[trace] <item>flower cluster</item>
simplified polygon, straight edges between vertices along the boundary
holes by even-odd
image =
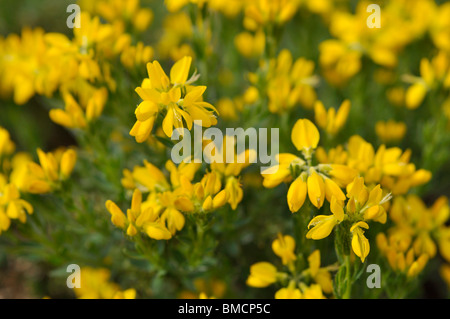
[[[11,224],[11,220],[18,220],[24,224],[27,219],[27,214],[32,214],[34,210],[33,206],[27,201],[22,198],[23,194],[44,194],[53,192],[60,188],[62,183],[69,178],[74,168],[76,161],[76,151],[72,149],[58,149],[53,152],[46,153],[39,149],[37,151],[40,164],[33,162],[30,155],[25,153],[14,153],[15,149],[15,144],[10,138],[9,132],[0,126],[0,233],[8,230]]]
[[[325,299],[324,293],[328,294],[332,293],[333,288],[332,279],[330,271],[334,270],[334,266],[321,267],[321,259],[319,250],[315,250],[307,257],[308,267],[301,263],[295,252],[296,248],[296,243],[293,237],[286,235],[278,234],[278,238],[272,242],[272,248],[274,253],[281,258],[282,264],[287,272],[278,271],[277,267],[268,262],[259,262],[251,266],[250,270],[250,274],[247,280],[247,284],[252,287],[263,288],[276,283],[280,283],[283,287],[275,293],[275,299]]]
[[[218,112],[211,104],[204,102],[202,96],[206,89],[206,86],[195,86],[191,85],[199,76],[195,74],[190,78],[188,78],[192,58],[187,55],[174,64],[170,72],[170,80],[165,73],[158,61],[146,64],[149,77],[143,81],[141,87],[136,88],[136,91],[143,100],[135,110],[137,121],[129,133],[134,136],[137,142],[143,142],[148,138],[153,128],[154,123],[160,110],[166,112],[162,123],[162,127],[165,134],[171,138],[174,129],[178,130],[180,134],[184,134],[182,130],[185,125],[190,131],[195,121],[200,121],[204,127],[209,127],[217,123],[216,116],[213,114]]]
[[[0,3],[1,30],[0,43],[0,261],[30,261],[32,281],[40,282],[32,298],[50,292],[49,297],[70,296],[78,298],[267,298],[292,299],[327,298],[388,298],[429,297],[423,283],[443,281],[450,287],[450,219],[448,183],[450,148],[450,4],[434,0],[339,1],[327,0],[177,0],[153,1],[127,0],[79,0],[68,8],[59,2],[50,10],[37,10],[32,26],[20,25],[27,12]],[[66,280],[61,278],[69,264],[80,264],[81,287],[66,292]],[[369,289],[363,279],[369,265],[378,265],[382,274],[378,289]],[[65,21],[51,21],[51,14],[80,8]]]

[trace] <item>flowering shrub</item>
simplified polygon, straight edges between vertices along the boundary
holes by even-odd
[[[381,1],[375,8],[369,1],[331,0],[164,0],[79,0],[73,16],[58,2],[59,15],[49,27],[46,9],[27,22],[19,19],[21,9],[13,10],[0,3],[1,17],[10,23],[0,25],[0,242],[0,267],[9,271],[12,262],[30,262],[34,270],[32,298],[279,298],[283,299],[338,298],[406,298],[431,296],[447,296],[450,285],[450,212],[449,207],[450,111],[450,4],[432,0],[412,1],[403,0]],[[372,286],[370,268],[379,271],[377,282]],[[69,264],[78,270],[71,275]]]

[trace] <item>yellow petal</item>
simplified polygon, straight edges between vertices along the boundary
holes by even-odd
[[[311,220],[308,227],[315,226],[309,230],[306,236],[309,239],[319,240],[329,236],[335,225],[339,222],[337,218],[333,215],[318,215]]]
[[[327,126],[327,113],[325,108],[322,102],[320,101],[316,101],[314,105],[315,119],[315,121],[319,127],[324,128]]]
[[[161,224],[157,222],[146,225],[145,230],[148,236],[151,238],[158,240],[167,240],[171,238],[172,236],[171,232]]]
[[[409,87],[406,93],[406,104],[407,108],[411,109],[415,109],[421,104],[424,99],[427,92],[427,89],[423,83],[419,82],[418,83],[414,83],[411,87]]]
[[[289,288],[282,288],[278,290],[275,294],[275,299],[301,299],[302,297],[301,291],[299,289],[295,288],[291,288],[287,287]]]
[[[318,208],[321,208],[324,202],[325,194],[325,190],[323,178],[316,173],[313,169],[311,169],[312,173],[310,175],[307,180],[307,184],[308,196],[312,204]]]
[[[60,170],[63,177],[63,178],[67,178],[72,172],[74,168],[77,159],[77,155],[75,151],[72,149],[68,149],[70,150],[65,151],[62,156],[61,159]]]
[[[305,200],[307,192],[307,184],[300,175],[299,177],[295,179],[293,183],[290,186],[287,195],[287,201],[291,212],[297,212],[302,206]]]
[[[309,268],[310,273],[312,277],[315,277],[319,270],[321,262],[320,253],[320,251],[319,250],[315,250],[308,258]]]
[[[188,56],[186,56],[176,62],[171,69],[170,74],[171,83],[174,84],[184,84],[187,80],[191,63],[192,59],[192,57]]]
[[[345,194],[343,192],[339,186],[332,180],[328,178],[325,178],[325,194],[328,201],[331,202],[332,196],[336,197],[336,199],[340,201],[344,201],[346,198]]]
[[[285,266],[286,265],[290,262],[297,259],[297,258],[294,252],[296,244],[294,238],[288,235],[283,236],[279,234],[277,239],[273,241],[272,246],[272,248],[275,254],[281,258],[282,258],[282,262]]]
[[[295,124],[292,130],[291,135],[291,139],[295,147],[300,151],[307,151],[310,149],[314,149],[317,147],[320,137],[319,131],[313,123],[307,119],[299,119]]]
[[[111,220],[114,225],[118,227],[123,229],[125,227],[126,221],[126,217],[124,213],[122,211],[115,203],[110,200],[108,200],[105,205],[108,211],[110,212],[111,216]]]
[[[250,268],[250,275],[247,280],[247,285],[258,288],[268,287],[269,285],[276,282],[277,278],[276,279],[277,273],[277,268],[270,263],[266,262],[260,262],[253,264]]]
[[[343,221],[344,217],[344,213],[343,204],[338,201],[334,195],[331,200],[330,207],[331,212],[335,215],[338,221]]]
[[[364,234],[363,230],[359,227],[368,228],[368,225],[364,222],[358,222],[351,227],[351,232],[353,233],[352,240],[352,248],[355,254],[359,257],[360,257],[363,263],[365,259],[369,253],[370,249],[370,245],[368,240],[364,235]]]

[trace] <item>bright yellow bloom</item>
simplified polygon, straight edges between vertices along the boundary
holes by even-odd
[[[326,299],[322,292],[321,286],[317,284],[313,284],[308,286],[303,283],[301,283],[298,288],[293,288],[296,287],[290,284],[287,288],[282,288],[275,293],[275,299]],[[292,283],[295,284],[294,280]]]
[[[260,262],[255,264],[250,267],[250,275],[247,280],[247,285],[257,288],[263,288],[268,286],[276,282],[277,278],[277,268],[270,263],[266,262]]]
[[[377,245],[381,252],[388,260],[389,264],[394,271],[403,273],[407,275],[407,277],[416,277],[424,268],[429,260],[429,256],[425,253],[421,254],[416,258],[413,248],[406,249],[409,247],[409,244],[405,245],[400,245],[397,241],[396,235],[389,235],[388,239],[384,233],[379,233],[376,238]]]
[[[317,240],[322,239],[328,236],[332,231],[337,224],[344,220],[344,212],[342,207],[337,201],[335,197],[333,197],[330,207],[331,211],[334,215],[319,215],[313,218],[308,225],[308,229],[313,226],[312,230],[311,228],[306,235],[307,238]]]
[[[165,240],[169,239],[173,236],[165,226],[163,219],[159,217],[158,212],[151,206],[142,203],[142,194],[137,188],[133,194],[131,208],[127,210],[127,215],[125,215],[119,207],[109,199],[105,204],[107,209],[111,215],[111,220],[114,225],[126,231],[127,235],[132,237],[136,235],[139,231],[147,234],[151,238],[158,240]]]
[[[90,121],[92,121],[100,116],[106,103],[108,93],[107,92],[106,88],[92,90],[92,96],[87,101],[86,105],[80,105],[70,93],[65,93],[63,96],[65,103],[65,109],[52,109],[49,113],[51,120],[56,123],[69,128],[85,128]]]
[[[320,164],[315,166],[311,165],[312,154],[317,147],[320,137],[318,130],[312,122],[306,119],[301,119],[296,122],[291,133],[291,139],[296,148],[301,151],[305,159],[304,160],[292,154],[286,153],[277,154],[276,158],[279,163],[262,171],[263,181],[263,185],[268,188],[274,187],[283,182],[289,182],[294,179],[288,190],[287,197],[289,208],[292,212],[297,212],[303,205],[307,194],[311,203],[319,209],[323,206],[325,197],[329,202],[333,196],[342,201],[346,198],[340,187],[344,187],[353,180],[357,173],[356,170],[340,164]]]
[[[303,172],[299,177],[295,179],[293,183],[289,187],[287,195],[287,201],[291,212],[297,212],[303,205],[306,198],[308,188],[307,187],[307,181],[306,183],[307,173]],[[267,177],[264,181],[268,181]],[[289,173],[290,176],[290,172]]]
[[[356,222],[350,229],[351,234],[352,232],[352,240],[351,242],[352,248],[355,254],[359,257],[360,257],[363,263],[365,259],[369,253],[370,249],[370,245],[368,239],[364,236],[364,232],[362,228],[368,229],[370,227],[364,222]]]
[[[331,83],[335,85],[340,86],[348,82],[348,80],[360,71],[361,67],[361,59],[362,53],[358,50],[353,48],[353,47],[338,40],[330,39],[322,42],[319,46],[320,55],[319,58],[319,63],[325,71],[325,78]]]
[[[37,194],[44,194],[60,187],[61,183],[69,178],[74,168],[77,158],[76,151],[72,149],[62,150],[64,149],[59,149],[53,152],[46,153],[39,149],[37,151],[40,165],[28,160],[17,162],[21,167],[16,167],[15,182],[17,184],[21,191]],[[18,173],[20,171],[23,173]]]
[[[81,283],[80,288],[74,288],[75,295],[79,299],[135,299],[136,293],[135,289],[129,289],[122,291],[118,285],[109,281],[111,276],[110,271],[104,268],[98,268],[82,267],[80,270],[80,281]]]
[[[161,221],[168,226],[166,227],[170,232],[173,235],[184,227],[185,223],[185,218],[181,211],[190,212],[194,211],[194,207],[191,201],[186,197],[178,197],[175,192],[165,192],[159,195],[159,200],[160,204],[164,207],[161,216]]]
[[[301,57],[294,61],[290,50],[282,50],[276,58],[270,60],[268,66],[263,65],[263,68],[268,68],[266,76],[263,81],[267,82],[267,94],[269,99],[269,103],[268,107],[270,112],[275,113],[283,113],[290,110],[299,103],[306,108],[311,109],[318,96],[314,89],[318,82],[318,78],[314,74],[314,62]],[[254,85],[257,85],[258,77],[251,80]]]
[[[92,2],[88,0],[80,0],[79,4],[82,10],[93,14],[98,15],[110,23],[122,24],[123,25],[129,23],[138,31],[145,31],[153,20],[153,13],[150,9],[141,7],[139,0],[132,0],[128,1],[118,0],[103,0]]]
[[[244,26],[250,30],[255,30],[259,27],[269,24],[276,24],[281,25],[285,23],[293,17],[298,9],[299,1],[295,0],[253,0],[246,2],[245,11]]]
[[[435,10],[435,14],[431,22],[430,31],[432,39],[437,48],[445,51],[450,52],[450,40],[449,22],[447,18],[450,13],[450,4],[444,2]]]
[[[0,158],[5,155],[9,155],[13,153],[15,149],[15,145],[10,138],[10,136],[9,132],[5,129],[1,127],[0,128]]]
[[[403,138],[406,133],[407,128],[405,123],[401,122],[396,122],[392,120],[386,121],[388,122],[378,121],[375,125],[375,131],[377,135],[383,143],[386,143],[395,141],[399,141]]]
[[[17,219],[24,224],[26,221],[26,214],[33,214],[33,208],[31,204],[24,200],[20,198],[20,193],[15,184],[6,184],[6,180],[0,179],[0,234],[4,231],[8,230],[11,223],[11,219]]]
[[[333,10],[329,17],[329,32],[336,38],[323,41],[320,45],[320,55],[319,60],[324,70],[326,79],[332,84],[341,86],[346,83],[361,70],[361,58],[365,55],[375,63],[387,68],[392,68],[397,65],[399,52],[414,40],[422,37],[439,11],[434,1],[417,1],[412,4],[407,1],[390,1],[383,5],[381,20],[381,27],[368,27],[368,18],[371,18],[367,12],[370,3],[363,1],[358,3],[353,14],[344,10]]]
[[[154,50],[151,46],[147,46],[142,43],[144,42],[138,42],[135,46],[131,46],[125,47],[120,57],[121,63],[129,69],[133,69],[135,67],[139,67],[144,64],[153,59],[154,54]]]
[[[329,271],[329,268],[321,268],[321,259],[319,250],[315,250],[308,258],[309,267],[306,271],[321,288],[322,291],[326,293],[332,293],[333,289],[333,282],[332,277]]]
[[[315,119],[316,124],[330,134],[333,135],[337,134],[343,127],[347,119],[350,109],[351,104],[349,100],[344,100],[341,105],[337,111],[333,108],[329,108],[327,112],[325,108],[321,101],[317,101],[314,105]]]
[[[291,236],[278,234],[278,238],[272,242],[272,248],[275,254],[281,258],[283,265],[287,266],[289,273],[279,272],[275,266],[268,262],[260,262],[251,266],[250,271],[250,275],[247,280],[247,285],[258,288],[266,287],[276,282],[280,282],[284,284],[288,279],[289,285],[278,290],[275,295],[275,299],[309,299],[324,298],[322,291],[326,293],[332,293],[333,289],[333,284],[331,275],[329,271],[332,267],[321,267],[320,254],[319,250],[315,250],[308,258],[309,268],[303,269],[299,269],[296,263],[297,257],[295,253],[295,241]],[[308,287],[306,283],[312,281],[316,283]]]
[[[320,135],[317,129],[313,123],[307,119],[299,119],[295,124],[292,130],[291,135],[291,139],[293,143],[297,150],[302,151],[306,157],[309,157],[312,151],[317,147],[320,137]]]
[[[308,287],[304,285],[301,285],[303,291],[302,298],[303,299],[326,299],[324,295],[323,294],[321,286],[317,284],[312,284],[312,285]]]
[[[258,57],[262,55],[264,51],[266,42],[264,32],[258,31],[253,35],[248,32],[243,32],[238,34],[234,39],[234,43],[239,52],[245,57],[249,58],[254,57]]]
[[[307,182],[308,192],[308,196],[312,204],[318,208],[322,207],[323,203],[324,203],[325,193],[325,187],[323,178],[318,175],[316,171],[312,168],[310,170],[310,174],[308,177]]]
[[[348,155],[347,166],[358,170],[368,184],[375,183],[380,183],[382,187],[392,192],[393,195],[404,194],[412,187],[426,183],[431,179],[431,172],[423,169],[416,170],[415,164],[409,163],[411,153],[410,149],[404,152],[400,149],[396,147],[388,148],[384,145],[381,145],[376,152],[371,144],[367,142],[358,135],[353,135],[348,142]]]
[[[184,228],[186,221],[186,215],[210,213],[228,203],[233,207],[242,199],[242,189],[228,184],[238,180],[231,176],[227,177],[224,189],[222,179],[223,173],[218,170],[214,170],[204,175],[200,182],[193,183],[193,179],[201,164],[192,162],[183,162],[176,166],[170,159],[165,166],[170,175],[169,180],[164,173],[151,163],[144,161],[145,167],[136,166],[133,171],[125,170],[122,185],[129,189],[134,189],[134,194],[143,192],[149,193],[146,201],[142,201],[142,209],[131,209],[131,212],[141,210],[146,217],[139,217],[139,214],[127,214],[128,221],[124,220],[125,215],[108,200],[107,207],[113,218],[118,220],[117,226],[123,229],[128,226],[127,233],[132,237],[139,231],[145,232],[151,237],[157,239],[168,239]],[[237,196],[235,189],[240,190]]]
[[[429,209],[417,195],[409,195],[405,198],[401,197],[396,197],[393,202],[390,212],[390,216],[396,225],[390,229],[390,235],[394,238],[402,238],[407,244],[412,246],[415,256],[419,256],[425,254],[432,259],[439,250],[443,258],[450,262],[450,229],[446,224],[450,215],[450,211],[447,198],[443,196],[437,199]],[[404,252],[407,246],[405,244],[402,251]]]
[[[442,84],[446,89],[450,88],[450,57],[447,52],[440,51],[431,61],[423,57],[420,62],[420,77],[416,77],[411,75],[406,75],[402,78],[407,82],[413,83],[406,91],[405,100],[406,107],[410,109],[416,109],[421,105],[428,91],[433,90],[438,84]]]
[[[345,220],[350,222],[350,228],[342,230],[352,234],[351,246],[356,255],[364,262],[370,250],[369,242],[364,235],[363,228],[368,230],[369,226],[366,222],[372,220],[385,224],[387,217],[386,212],[383,206],[391,197],[390,193],[384,196],[379,184],[370,191],[364,184],[364,179],[361,177],[356,177],[353,182],[347,186],[347,194],[348,202],[344,207],[344,201],[340,200],[333,196],[330,203],[330,209],[333,215],[319,215],[313,218],[307,228],[311,228],[306,235],[307,238],[317,240],[322,239],[330,235],[335,226],[339,224]]]
[[[54,60],[50,60],[48,48],[44,38],[44,32],[40,27],[33,30],[24,27],[20,36],[12,34],[4,38],[0,37],[0,46],[1,50],[0,59],[0,92],[4,96],[12,96],[15,104],[21,105],[26,103],[32,97],[37,93],[50,96],[56,89],[59,82],[59,75],[60,71],[55,68]]]
[[[295,250],[295,242],[294,238],[288,235],[282,236],[279,232],[278,237],[278,239],[274,240],[272,244],[272,248],[275,254],[281,258],[284,265],[286,265],[293,261],[295,261],[297,258],[294,252]]]
[[[153,128],[154,122],[159,112],[164,110],[166,113],[162,125],[164,133],[171,138],[174,127],[182,136],[184,125],[190,130],[194,121],[201,121],[203,127],[209,127],[216,124],[217,120],[214,114],[218,111],[210,104],[203,101],[202,96],[206,89],[205,85],[196,87],[190,85],[198,78],[198,75],[193,75],[188,81],[188,77],[192,58],[187,55],[174,64],[170,72],[170,79],[165,73],[160,64],[156,61],[147,64],[147,69],[149,78],[145,79],[140,87],[135,89],[143,101],[138,106],[135,111],[137,119],[136,123],[130,131],[130,135],[134,136],[139,143],[144,142],[149,136]]]
[[[209,159],[211,170],[217,173],[220,179],[224,181],[227,200],[234,211],[236,209],[238,204],[242,201],[243,195],[242,186],[239,177],[243,169],[255,162],[256,155],[256,151],[251,149],[242,151],[241,153],[237,153],[235,137],[226,135],[223,140],[221,145],[217,142],[207,142],[205,146],[214,151],[213,158]],[[234,154],[232,158],[230,154]]]
[[[287,287],[286,288],[282,288],[278,290],[275,294],[275,299],[301,299],[302,295],[302,294],[299,288],[295,288]]]

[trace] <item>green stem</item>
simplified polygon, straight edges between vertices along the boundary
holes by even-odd
[[[351,271],[351,267],[350,256],[348,255],[346,255],[344,259],[345,261],[346,272],[345,279],[344,283],[345,281],[346,288],[342,297],[344,299],[350,299],[351,295],[352,281]]]

